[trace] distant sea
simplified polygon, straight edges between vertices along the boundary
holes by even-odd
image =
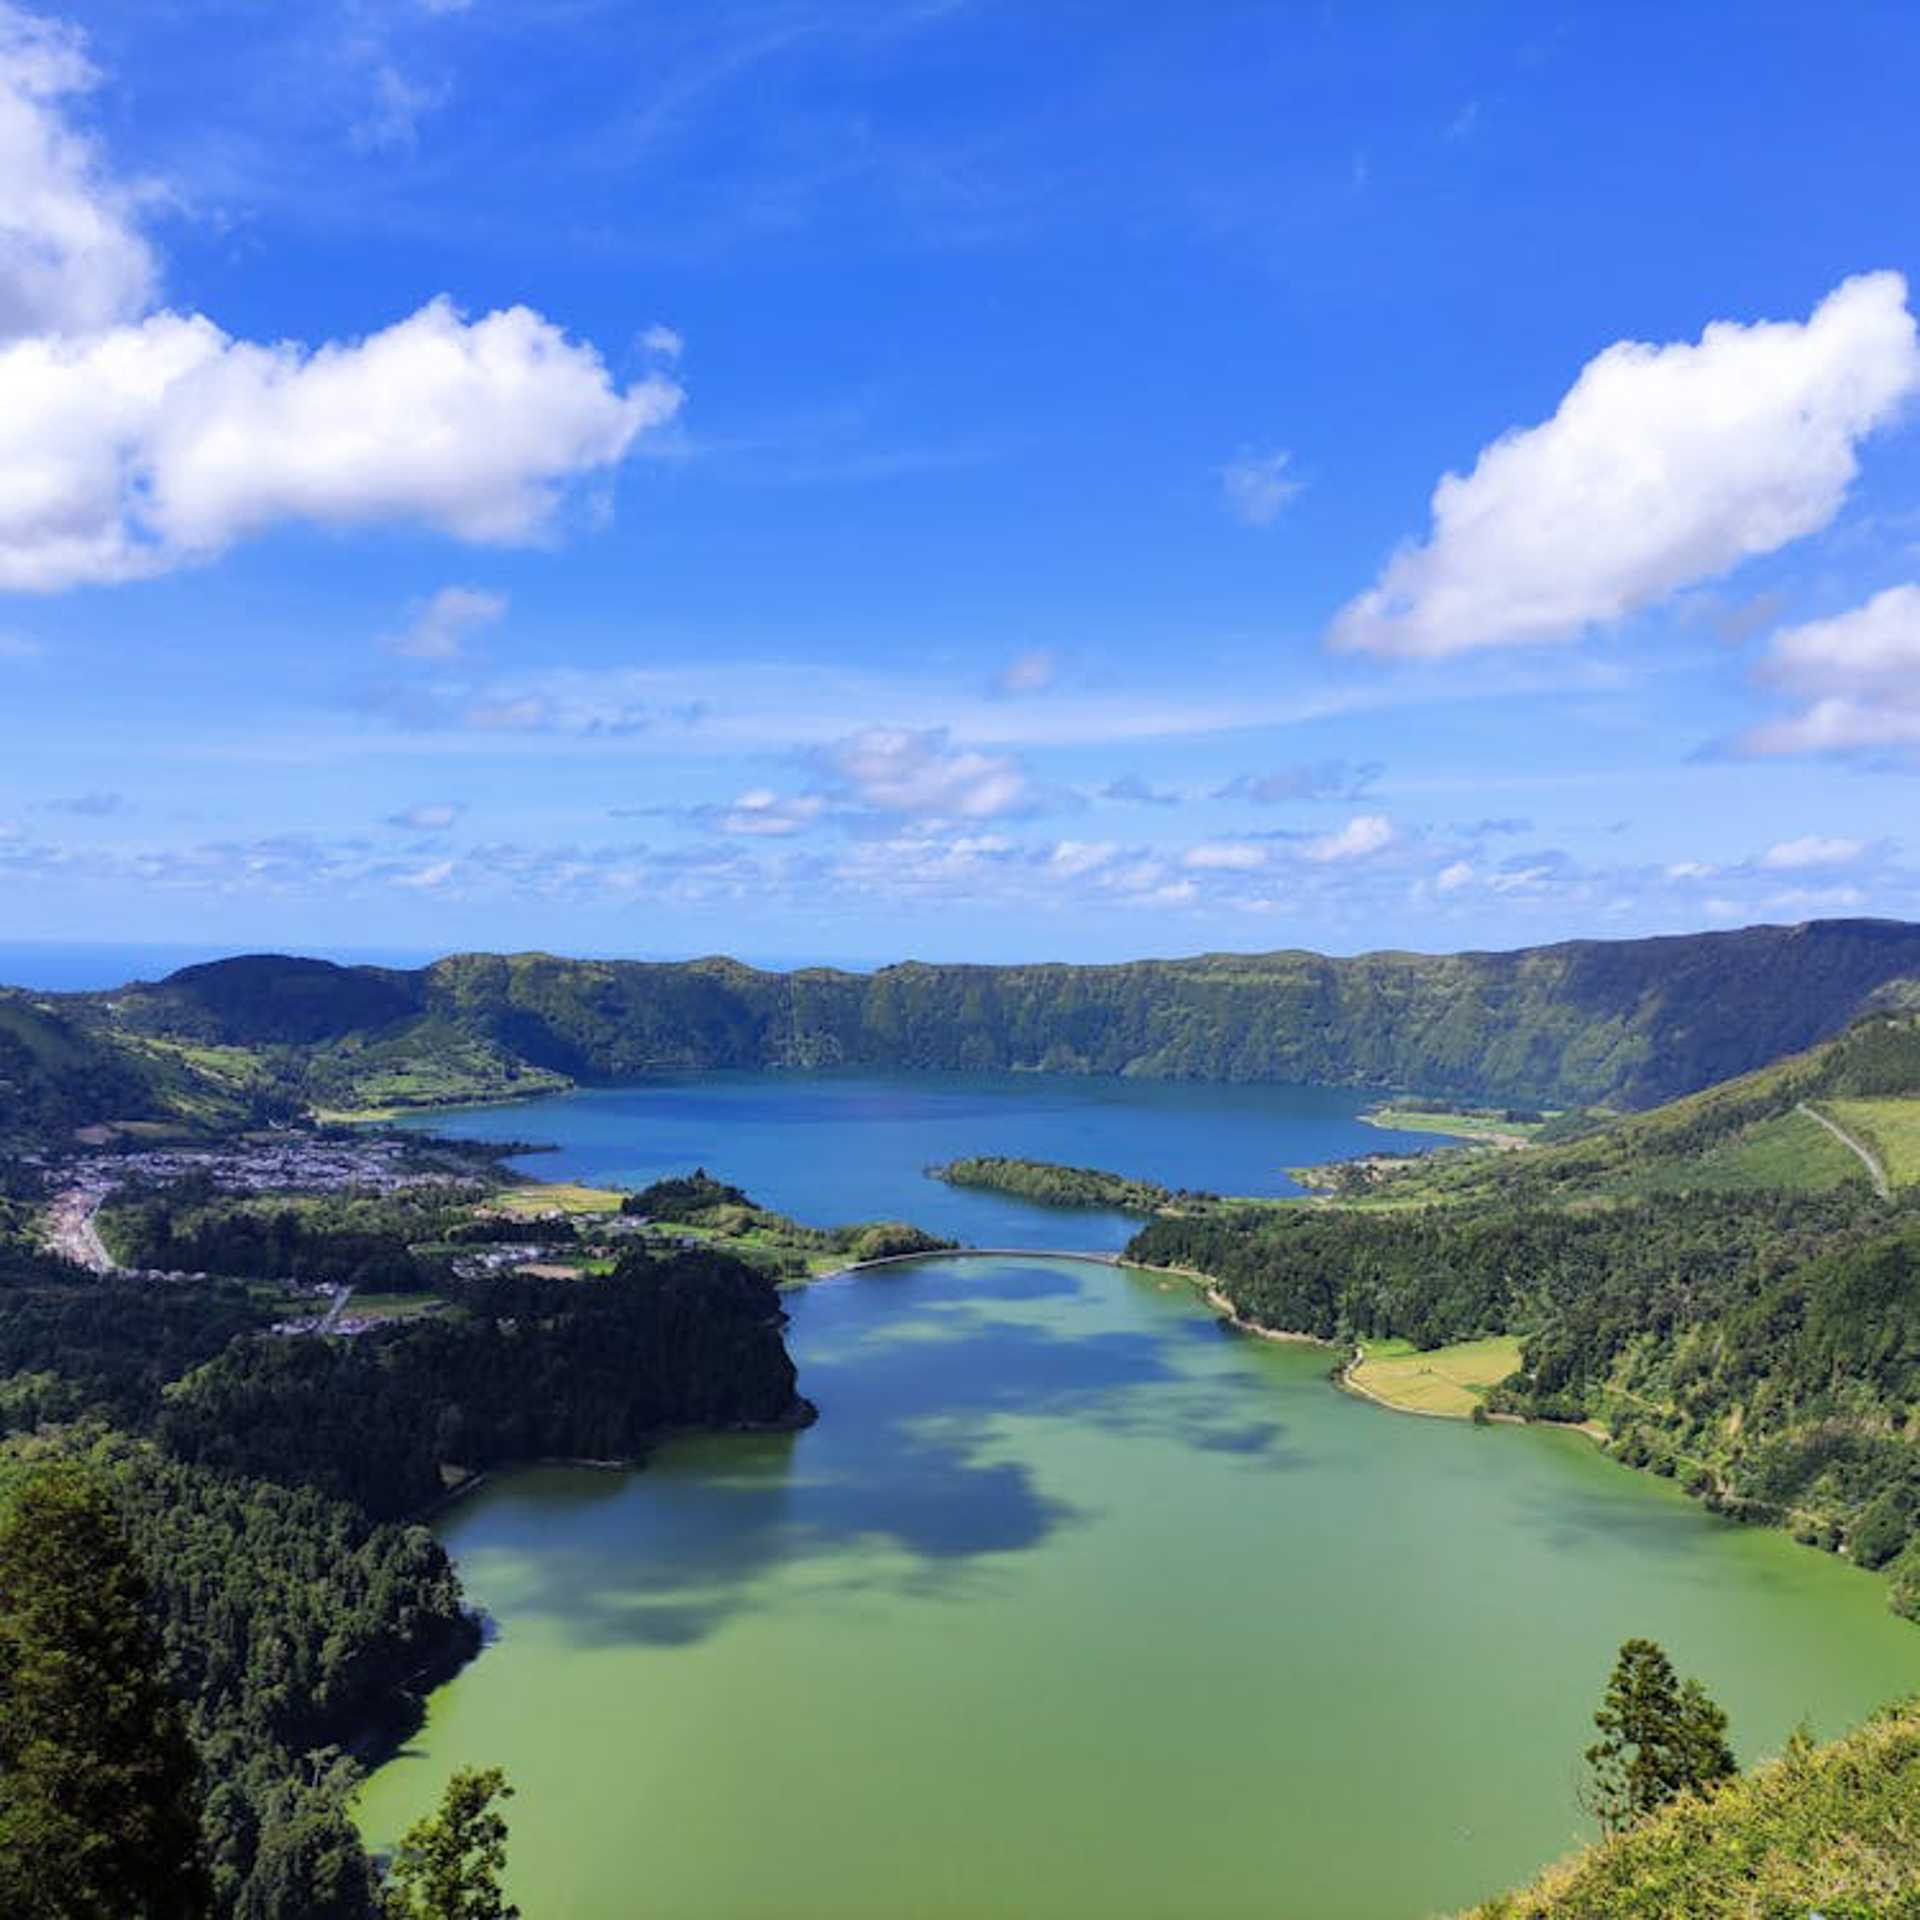
[[[248,950],[230,945],[131,943],[0,942],[0,984],[28,987],[44,991],[89,991],[117,987],[136,980],[157,980],[180,968]],[[343,963],[412,967],[424,965],[438,955],[426,950],[378,950],[257,948],[253,951],[308,951]]]
[[[428,964],[448,949],[361,948],[169,944],[0,941],[0,985],[26,987],[41,991],[80,992],[114,988],[136,980],[157,980],[180,968],[249,951],[294,953],[352,964],[413,968]],[[738,956],[752,966],[781,971],[825,965],[852,972],[867,971],[870,962],[791,955],[746,954]],[[652,960],[693,958],[693,954],[654,954],[625,956]],[[582,957],[617,958],[622,956],[602,952]]]

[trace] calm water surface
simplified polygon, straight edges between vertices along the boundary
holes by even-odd
[[[1777,1536],[1718,1524],[1666,1485],[1609,1464],[1576,1436],[1395,1417],[1331,1389],[1325,1352],[1233,1336],[1181,1284],[1072,1259],[933,1259],[793,1295],[792,1350],[823,1419],[803,1435],[681,1441],[636,1474],[537,1469],[504,1477],[445,1516],[441,1530],[499,1638],[434,1700],[416,1745],[373,1778],[363,1808],[370,1839],[388,1844],[460,1764],[504,1763],[514,1780],[511,1888],[531,1919],[883,1920],[1207,1920],[1211,1916],[1410,1920],[1521,1877],[1583,1836],[1572,1793],[1589,1713],[1622,1637],[1651,1633],[1728,1706],[1744,1758],[1777,1748],[1799,1719],[1833,1731],[1920,1682],[1920,1633],[1888,1615],[1881,1583]],[[845,1204],[847,1134],[821,1123],[816,1207],[800,1167],[785,1191],[725,1150],[698,1156],[812,1218],[920,1208]],[[573,1145],[569,1171],[614,1173],[605,1146]]]
[[[954,1189],[924,1178],[925,1166],[969,1154],[1001,1154],[1097,1167],[1181,1186],[1265,1195],[1298,1193],[1286,1167],[1381,1150],[1427,1151],[1440,1142],[1434,1134],[1380,1130],[1357,1117],[1380,1096],[1323,1087],[1213,1085],[1027,1075],[737,1072],[692,1075],[409,1121],[418,1128],[484,1139],[553,1143],[557,1149],[520,1162],[535,1176],[639,1185],[701,1165],[742,1187],[761,1203],[818,1225],[896,1216],[972,1244],[1108,1251],[1122,1247],[1136,1226],[1119,1216],[1036,1207],[1004,1196]]]

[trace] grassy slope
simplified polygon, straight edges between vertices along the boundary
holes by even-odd
[[[1649,1111],[1608,1121],[1588,1134],[1508,1155],[1445,1156],[1416,1164],[1351,1197],[1363,1204],[1460,1203],[1477,1201],[1588,1202],[1672,1191],[1822,1191],[1867,1178],[1859,1160],[1800,1108],[1815,1103],[1878,1152],[1896,1181],[1920,1179],[1920,1019],[1888,1015],[1861,1022],[1835,1039]]]
[[[1513,1373],[1520,1362],[1520,1343],[1514,1336],[1500,1335],[1423,1351],[1400,1339],[1371,1339],[1363,1343],[1363,1357],[1346,1372],[1349,1385],[1401,1411],[1468,1419],[1490,1389]]]
[[[1818,1914],[1829,1920],[1920,1920],[1920,1707],[1892,1710],[1835,1742],[1791,1750],[1778,1761],[1728,1785],[1710,1804],[1689,1800],[1549,1871],[1531,1887],[1476,1908],[1474,1920],[1783,1920]]]
[[[1832,1099],[1822,1102],[1822,1110],[1877,1157],[1894,1190],[1920,1183],[1920,1100],[1885,1096],[1869,1099]]]

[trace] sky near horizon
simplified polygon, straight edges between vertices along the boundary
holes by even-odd
[[[1909,6],[993,4],[991,0],[310,0],[83,0],[58,13],[0,8],[0,939],[889,959],[1095,959],[1218,948],[1486,947],[1852,914],[1920,916],[1920,230],[1914,218],[1920,19]]]

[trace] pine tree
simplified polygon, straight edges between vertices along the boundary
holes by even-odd
[[[514,1795],[501,1768],[459,1770],[450,1780],[438,1811],[415,1824],[402,1839],[393,1863],[386,1898],[388,1920],[519,1920],[519,1908],[503,1902],[498,1878],[505,1865],[506,1822],[492,1803]]]
[[[195,1920],[209,1910],[209,1884],[201,1852],[196,1762],[178,1707],[159,1681],[160,1647],[144,1613],[147,1591],[104,1488],[76,1462],[60,1462],[36,1470],[15,1491],[0,1526],[0,1910],[15,1920],[78,1920],[79,1916],[113,1915],[118,1920]]]
[[[1593,1718],[1601,1738],[1585,1751],[1591,1780],[1583,1800],[1608,1833],[1619,1832],[1684,1792],[1707,1793],[1738,1770],[1726,1738],[1727,1718],[1696,1679],[1680,1682],[1665,1651],[1650,1639],[1634,1638],[1622,1644],[1602,1705]]]

